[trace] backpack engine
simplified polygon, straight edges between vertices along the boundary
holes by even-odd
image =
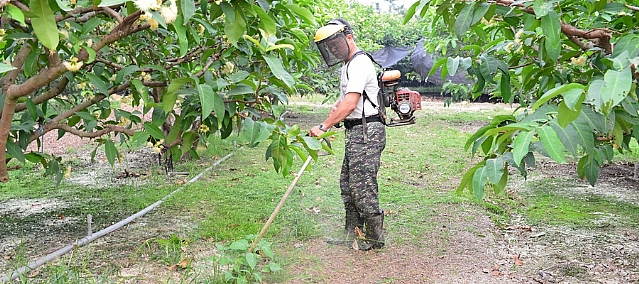
[[[401,73],[399,70],[382,71],[380,82],[380,92],[382,101],[381,103],[384,107],[379,108],[382,118],[387,126],[399,126],[413,124],[415,123],[415,118],[413,114],[417,110],[421,110],[421,97],[418,92],[409,90],[408,88],[399,88]],[[385,110],[386,107],[390,107],[398,116],[398,118],[391,118],[387,120],[387,116]]]

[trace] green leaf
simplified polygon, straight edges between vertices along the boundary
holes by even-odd
[[[517,136],[514,141],[512,153],[513,153],[513,159],[516,165],[519,166],[524,156],[526,156],[530,150],[529,151],[529,147],[530,143],[536,132],[534,131],[529,131],[521,130]]]
[[[566,91],[563,95],[564,100],[563,101],[565,104],[569,109],[574,111],[581,110],[581,105],[585,98],[584,93],[585,86],[582,85],[582,88],[577,88],[569,90]]]
[[[105,140],[105,154],[110,165],[113,166],[115,162],[115,160],[117,156],[117,149],[114,143],[110,140]]]
[[[232,45],[236,45],[239,40],[245,32],[246,28],[246,23],[243,15],[240,10],[235,10],[232,18],[225,11],[225,15],[227,16],[225,23],[224,31],[227,38]]]
[[[482,200],[483,198],[485,187],[487,181],[486,168],[487,167],[484,166],[480,167],[474,172],[472,182],[473,192],[477,200]]]
[[[179,0],[180,6],[179,5],[184,20],[183,23],[188,23],[195,13],[195,4],[194,0]]]
[[[456,190],[456,194],[461,194],[464,188],[467,187],[472,191],[472,178],[476,170],[484,165],[484,161],[474,166],[467,171],[462,178],[460,183]]]
[[[98,93],[104,94],[106,95],[110,94],[106,84],[102,78],[91,73],[87,73],[86,75],[89,79],[93,86],[97,88]]]
[[[34,102],[29,98],[28,97],[25,103],[30,116],[33,121],[37,121],[39,115],[38,114],[38,110]]]
[[[51,50],[55,51],[59,43],[59,35],[55,19],[55,16],[49,5],[48,1],[44,0],[31,0],[29,9],[35,16],[31,18],[31,24],[37,38],[44,46]]]
[[[288,5],[284,5],[308,24],[311,25],[317,25],[317,23],[315,20],[315,18],[311,12],[307,9],[296,4],[286,4]]]
[[[591,186],[594,186],[597,180],[599,172],[599,166],[598,162],[594,159],[592,155],[584,155],[579,161],[577,165],[577,172],[580,178],[586,178],[589,182]]]
[[[158,126],[154,125],[150,122],[145,122],[143,125],[144,128],[146,132],[152,136],[154,138],[159,140],[165,138],[164,134],[162,130],[160,130]]]
[[[593,104],[594,105],[596,110],[601,110],[602,108],[603,102],[603,98],[602,100],[603,94],[602,90],[604,83],[604,81],[600,79],[596,79],[596,80],[591,81],[587,92],[586,101]]]
[[[550,59],[554,62],[559,58],[561,51],[561,25],[559,17],[554,10],[550,10],[547,15],[541,17],[542,27],[546,40],[545,41],[545,48]]]
[[[217,96],[214,92],[210,85],[206,84],[198,84],[197,88],[202,108],[202,120],[205,120],[212,112],[214,108],[214,97]],[[218,120],[218,129],[221,124],[221,120]]]
[[[491,4],[486,2],[482,2],[474,9],[473,14],[473,18],[471,24],[472,25],[473,25],[479,22],[484,16],[488,12],[492,5]]]
[[[260,143],[268,139],[270,132],[268,128],[266,127],[266,123],[262,122],[255,122],[251,117],[247,117],[244,121],[242,127],[242,131],[241,133],[243,138],[249,143],[249,147],[255,147]]]
[[[632,74],[630,67],[620,71],[612,70],[607,70],[604,76],[604,82],[601,90],[606,90],[601,95],[603,105],[602,110],[605,114],[610,113],[613,107],[617,106],[628,94],[632,86]]]
[[[115,79],[114,84],[117,84],[116,85],[121,83],[125,76],[127,76],[139,70],[139,67],[136,65],[131,65],[127,66],[118,71],[118,72]]]
[[[541,105],[557,96],[569,91],[571,91],[571,95],[583,92],[584,86],[578,83],[570,83],[570,84],[559,86],[547,91],[533,104],[532,109],[533,111],[540,107]]]
[[[580,139],[574,128],[570,127],[565,128],[561,126],[555,121],[551,121],[549,124],[552,129],[556,132],[559,139],[566,150],[574,156],[576,157],[578,153],[578,144],[579,146],[578,140]]]
[[[231,249],[238,252],[244,252],[248,250],[249,246],[249,245],[248,241],[243,239],[244,240],[239,240],[232,243],[231,244],[229,247]]]
[[[559,104],[558,109],[557,120],[558,124],[562,127],[566,127],[569,123],[573,121],[580,115],[581,111],[581,104],[577,105],[576,110],[572,110],[566,106],[565,101],[563,101]]]
[[[483,55],[480,57],[481,63],[479,69],[483,78],[492,83],[494,83],[493,74],[498,71],[498,66],[500,65],[498,59],[492,56],[488,55]]]
[[[181,15],[178,15],[176,19],[172,24],[175,30],[178,35],[178,39],[180,50],[180,57],[185,56],[188,51],[188,39],[186,35],[186,26],[184,26],[184,21]]]
[[[22,163],[25,163],[25,158],[23,150],[19,147],[19,145],[14,142],[10,140],[7,140],[6,149],[8,154]]]
[[[6,12],[9,16],[9,18],[13,19],[17,21],[24,26],[26,26],[24,13],[20,9],[13,5],[9,4],[5,6]],[[0,74],[2,73],[1,71]]]
[[[458,56],[454,58],[451,58],[449,57],[446,63],[447,71],[448,69],[448,74],[451,76],[455,76],[456,73],[459,66],[460,61],[460,57]]]
[[[253,94],[255,93],[255,91],[252,87],[245,84],[239,84],[235,86],[227,93],[227,96],[231,97],[236,95]]]
[[[277,31],[275,22],[261,7],[257,5],[253,5],[253,8],[259,17],[260,23],[260,27],[265,31],[267,35],[275,35]]]
[[[118,5],[124,4],[128,0],[102,0],[98,6],[99,7],[117,6]]]
[[[458,37],[460,37],[464,35],[470,26],[473,20],[474,2],[467,2],[466,6],[464,7],[458,15],[454,26],[455,32]]]
[[[275,77],[281,80],[290,88],[294,86],[295,82],[294,78],[285,70],[280,59],[276,57],[270,56],[264,56],[264,58],[272,72]]]
[[[547,125],[545,125],[537,129],[537,132],[544,149],[550,157],[554,160],[559,163],[565,163],[565,160],[563,152],[563,147],[561,142],[557,134],[553,129],[553,128]]]
[[[544,0],[534,0],[533,5],[533,10],[535,14],[538,18],[546,16],[551,11],[553,11],[553,5],[552,7],[553,2],[549,2]]]
[[[253,253],[247,252],[245,256],[245,259],[248,265],[251,269],[255,269],[258,260],[257,255]]]
[[[486,162],[485,169],[487,178],[491,181],[490,182],[494,184],[498,184],[502,177],[504,172],[504,162],[503,158],[499,157],[497,158],[491,159],[487,159]]]
[[[502,72],[502,75],[500,81],[500,89],[503,100],[506,103],[510,102],[511,96],[512,98],[512,93],[510,83],[510,74],[507,72]]]
[[[242,70],[232,74],[228,79],[229,79],[230,83],[237,83],[247,78],[250,74],[249,72]]]

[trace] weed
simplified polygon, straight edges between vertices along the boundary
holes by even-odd
[[[220,242],[216,246],[220,253],[220,256],[214,256],[209,259],[215,263],[215,271],[214,275],[218,275],[215,280],[223,279],[224,283],[262,283],[262,273],[267,273],[280,271],[281,267],[273,261],[274,254],[271,248],[271,243],[261,239],[253,251],[251,251],[250,243],[255,240],[256,235],[249,235],[243,239],[233,242],[228,246]]]
[[[168,265],[172,265],[180,263],[183,259],[183,250],[182,248],[183,244],[188,243],[188,241],[179,237],[176,235],[171,235],[171,237],[167,239],[158,239],[152,240],[156,243],[161,247],[164,253],[161,258],[164,264]]]

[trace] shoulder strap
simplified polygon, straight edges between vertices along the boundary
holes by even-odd
[[[364,54],[368,56],[372,62],[382,68],[382,66],[374,59],[370,53],[360,50],[353,54],[353,55],[349,61],[346,66],[346,76],[348,80],[348,70],[350,63],[353,59],[359,55]],[[365,91],[365,90],[361,93],[364,97],[364,99],[368,100],[374,108],[377,108],[377,104],[371,100]],[[381,77],[378,77],[378,83],[381,91]],[[383,72],[379,75],[383,74]]]
[[[348,68],[353,59],[359,55],[364,54],[368,56],[372,62],[382,68],[382,66],[374,59],[370,53],[360,50],[353,54],[353,55],[349,61],[346,66],[347,72],[346,71],[347,78],[348,80]]]

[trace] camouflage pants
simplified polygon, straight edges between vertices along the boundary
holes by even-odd
[[[345,207],[346,211],[356,211],[360,213],[361,217],[366,218],[382,212],[379,205],[377,176],[380,165],[380,158],[386,144],[386,137],[385,126],[380,122],[369,122],[367,125],[367,140],[364,144],[363,125],[354,126],[352,129],[347,129],[345,133],[345,153],[340,176],[340,182],[341,194]]]

